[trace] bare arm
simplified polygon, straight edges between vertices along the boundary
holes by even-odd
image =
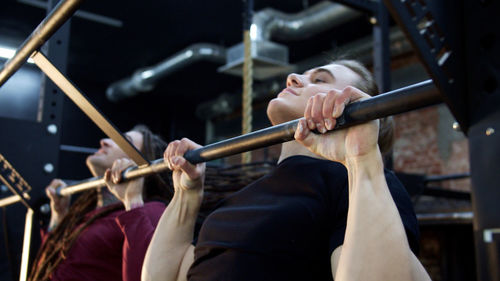
[[[59,179],[55,179],[46,187],[45,191],[50,200],[50,204],[51,212],[50,222],[47,230],[50,231],[57,227],[64,217],[68,213],[70,202],[70,196],[60,196],[56,194],[56,188],[60,187],[62,188],[66,187],[66,183]]]
[[[315,124],[321,124],[328,129],[332,129],[337,119],[342,113],[346,104],[370,96],[352,87],[348,87],[341,91],[333,90],[327,93],[318,94],[310,99],[305,111],[305,119],[300,122],[294,138],[315,153],[330,160],[342,163],[348,169],[349,187],[349,206],[344,244],[333,252],[331,258],[332,273],[336,280],[430,280],[423,267],[413,254],[410,249],[402,222],[385,180],[382,158],[377,143],[379,121],[373,121],[343,130],[336,131],[325,135],[314,135],[309,131],[317,128]],[[327,126],[326,119],[331,121]],[[321,132],[326,130],[318,128]]]
[[[175,193],[160,220],[147,251],[142,270],[142,280],[145,281],[167,280],[171,281],[176,280],[187,280],[187,271],[194,260],[194,246],[191,244],[193,237],[194,228],[199,208],[201,204],[203,193],[203,182],[205,166],[201,164],[193,166],[181,156],[188,150],[200,147],[186,138],[182,140],[170,143],[164,155],[165,160],[169,165],[173,172],[173,177]]]
[[[195,207],[197,205],[196,201],[201,201],[195,196],[188,196],[176,192],[172,200],[166,209],[160,220],[147,251],[142,270],[142,281],[151,280],[186,280],[186,276],[187,270],[193,262],[193,256],[194,246],[191,245],[196,218],[198,211]]]
[[[375,150],[371,153],[362,157],[347,160],[347,165],[349,177],[349,194],[350,198],[345,239],[338,262],[338,268],[335,275],[337,280],[430,280],[425,270],[410,249],[402,222],[394,202],[389,191],[384,175],[382,158],[379,151]]]

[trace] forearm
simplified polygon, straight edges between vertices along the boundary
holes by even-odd
[[[57,216],[52,215],[50,219],[49,226],[48,224],[47,231],[51,232],[49,231],[51,231],[60,223],[61,219]]]
[[[202,194],[198,191],[176,191],[171,201],[167,207],[160,220],[147,251],[142,270],[142,280],[178,280],[180,270],[184,259],[188,250],[192,247],[191,243],[193,238],[194,229],[198,212],[202,198]]]
[[[336,276],[338,280],[413,280],[416,265],[413,261],[413,255],[409,247],[404,228],[395,204],[389,191],[383,170],[382,158],[378,149],[361,157],[347,158],[346,163],[349,176],[349,206],[345,239]]]
[[[142,207],[144,206],[144,202],[141,194],[134,196],[126,196],[124,200],[123,201],[124,206],[126,211],[129,211],[133,209]]]
[[[49,223],[47,230],[49,232],[56,228],[61,222],[66,214],[68,213],[66,212],[65,212],[62,214],[56,214],[55,211],[51,210],[51,215]]]

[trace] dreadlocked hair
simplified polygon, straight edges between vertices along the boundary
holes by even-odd
[[[79,235],[85,228],[96,220],[107,215],[123,207],[119,205],[115,205],[105,208],[91,217],[83,223],[86,214],[96,209],[97,201],[97,190],[91,190],[82,193],[69,209],[68,214],[62,219],[61,223],[52,230],[47,239],[38,252],[34,262],[34,266],[29,276],[28,280],[33,281],[42,281],[49,280],[52,273],[62,260],[66,258],[67,253],[72,246],[74,242]]]
[[[106,216],[113,212],[123,208],[123,204],[115,204],[101,208],[90,217],[86,219],[88,213],[96,210],[98,198],[98,190],[91,190],[82,193],[69,209],[68,214],[62,219],[61,223],[52,230],[47,239],[38,252],[28,279],[30,281],[41,281],[50,280],[52,273],[57,267],[66,257],[68,252],[80,234],[90,225],[98,219]],[[145,201],[158,200],[168,203],[173,195],[173,189],[171,183],[171,177],[169,172],[164,172],[145,177],[143,195]],[[131,130],[139,132],[143,135],[143,147],[141,151],[147,160],[154,160],[162,157],[164,151],[167,145],[160,137],[154,134],[145,125],[137,125]]]

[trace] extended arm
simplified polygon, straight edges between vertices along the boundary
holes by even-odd
[[[430,279],[423,267],[414,255],[409,246],[404,228],[398,211],[389,191],[383,170],[382,158],[378,149],[364,156],[347,159],[346,163],[349,179],[349,206],[345,239],[339,260],[336,275],[336,280],[426,280]]]
[[[56,188],[60,187],[62,188],[66,187],[66,183],[59,179],[55,179],[46,187],[45,191],[50,200],[51,213],[50,222],[47,230],[50,231],[56,227],[61,222],[64,217],[68,212],[70,203],[70,196],[60,196],[56,194]]]
[[[167,280],[171,281],[176,280],[187,280],[187,271],[194,260],[194,247],[192,243],[194,228],[199,208],[201,204],[203,193],[203,184],[205,167],[204,163],[193,166],[182,157],[186,151],[200,146],[187,139],[182,140],[170,143],[164,155],[165,160],[173,172],[174,190],[175,188],[174,196],[163,214],[147,251],[142,271],[142,280],[145,281]]]
[[[342,113],[346,104],[369,96],[353,87],[348,87],[341,91],[331,91],[326,94],[318,94],[311,98],[306,108],[305,119],[300,121],[295,138],[313,152],[330,160],[340,162],[345,165],[348,171],[349,183],[349,205],[344,245],[335,250],[331,258],[332,269],[335,280],[430,280],[423,267],[410,250],[402,222],[385,180],[382,158],[377,144],[378,132],[378,120],[324,135],[314,135],[310,130],[316,129],[316,124],[321,124],[328,129],[332,129],[336,120]],[[317,128],[324,132],[323,128]]]

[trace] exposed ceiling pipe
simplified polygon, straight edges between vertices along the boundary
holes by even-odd
[[[225,48],[217,45],[205,43],[199,43],[192,45],[161,62],[155,65],[137,70],[132,76],[113,83],[106,89],[106,95],[109,100],[114,102],[137,95],[142,92],[151,91],[159,80],[168,75],[176,71],[201,60],[205,60],[220,63],[224,63],[226,59],[226,52]]]
[[[270,8],[262,10],[254,14],[251,32],[252,39],[256,44],[253,49],[255,64],[254,74],[259,78],[259,69],[263,73],[261,79],[276,75],[283,71],[288,71],[289,67],[282,67],[288,65],[288,49],[284,46],[271,42],[270,39],[282,39],[287,41],[300,40],[349,21],[362,14],[355,10],[339,4],[323,1],[301,12],[294,14],[287,14]],[[105,92],[109,100],[115,101],[134,96],[141,92],[146,92],[152,90],[158,80],[188,65],[200,60],[208,60],[220,63],[227,62],[226,66],[221,68],[222,72],[239,75],[240,61],[238,54],[233,55],[229,54],[226,62],[226,51],[223,47],[202,43],[193,45],[154,66],[138,70],[130,77],[111,84]],[[234,53],[239,53],[238,47]],[[277,58],[283,58],[282,62]]]
[[[254,78],[260,80],[264,80],[290,71],[291,66],[288,62],[288,47],[271,41],[273,39],[279,39],[283,41],[287,41],[302,40],[329,29],[347,22],[363,14],[362,13],[342,5],[327,1],[323,1],[313,6],[298,13],[292,14],[288,14],[269,8],[259,11],[254,14],[253,21],[250,31],[252,42],[252,57],[254,61]],[[240,43],[228,49],[226,65],[219,68],[220,72],[239,76],[242,74],[243,54],[243,44]]]
[[[254,37],[255,40],[265,40],[278,39],[287,41],[302,40],[320,32],[324,31],[347,22],[363,14],[359,12],[340,4],[332,3],[328,1],[323,1],[313,6],[298,13],[292,14],[288,14],[269,8],[260,11],[255,14],[253,19]]]

